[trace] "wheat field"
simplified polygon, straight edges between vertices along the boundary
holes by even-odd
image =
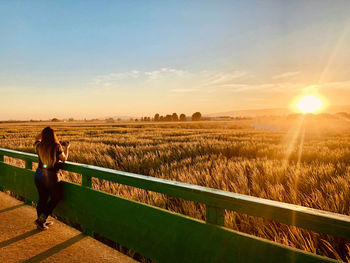
[[[253,120],[159,123],[90,123],[86,122],[58,123],[0,123],[0,147],[34,153],[33,144],[35,135],[48,125],[55,129],[60,140],[69,140],[71,144],[69,159],[74,162],[83,163],[219,189],[343,214],[350,215],[350,124],[349,120],[315,118],[291,120],[283,118],[262,118]],[[312,232],[263,219],[227,211],[225,211],[225,223],[227,227],[294,247],[350,263],[350,241]],[[205,207],[201,204],[131,187],[119,185],[102,180],[93,179],[93,188],[149,204],[203,220],[205,219]],[[63,180],[81,183],[81,176],[63,171]],[[22,165],[22,163],[7,157],[5,161]]]

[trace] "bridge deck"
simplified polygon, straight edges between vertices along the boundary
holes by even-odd
[[[58,220],[52,219],[54,223],[48,231],[38,231],[33,223],[36,217],[36,213],[35,209],[0,191],[0,262],[101,262],[114,262],[127,263],[136,262],[135,260],[115,250],[92,238],[83,234],[77,230],[64,224]]]

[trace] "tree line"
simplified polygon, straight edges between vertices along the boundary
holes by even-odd
[[[151,121],[158,122],[163,122],[182,121],[186,121],[190,120],[194,121],[198,121],[202,119],[202,114],[199,112],[194,112],[191,117],[188,117],[184,114],[183,113],[179,115],[176,113],[171,114],[167,114],[163,116],[158,113],[155,114],[154,117],[147,117],[147,116],[139,118],[130,118],[130,121],[134,121],[151,122]],[[75,121],[74,118],[64,119],[66,120],[61,120],[57,118],[54,118],[48,121],[57,122],[66,121],[71,122]],[[117,121],[121,121],[121,118],[115,119],[111,117],[110,117],[103,120],[111,123]],[[84,121],[102,121],[99,119],[89,119],[91,120],[84,119]],[[39,122],[39,120],[30,120],[30,122]]]
[[[188,120],[197,121],[201,120],[202,116],[203,115],[199,112],[194,112],[190,118],[189,118],[184,114],[183,113],[179,115],[177,113],[169,114],[168,114],[164,116],[157,113],[155,114],[153,118],[149,117],[142,117],[141,116],[140,121],[148,122],[146,121],[164,122],[179,121],[186,121]],[[138,121],[138,119],[135,119],[135,121]]]

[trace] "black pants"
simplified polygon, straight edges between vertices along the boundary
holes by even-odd
[[[35,175],[35,184],[37,188],[39,196],[39,200],[37,206],[37,213],[38,219],[41,215],[41,217],[47,218],[52,212],[62,198],[62,183],[58,181],[57,172],[53,171],[50,171],[46,169],[37,168]]]

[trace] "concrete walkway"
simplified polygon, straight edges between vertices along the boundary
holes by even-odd
[[[0,191],[0,262],[4,262],[8,263],[15,262],[114,262],[127,263],[136,262],[135,260],[115,250],[92,238],[83,234],[77,230],[62,223],[52,218],[53,224],[48,231],[39,231],[33,223],[36,217],[36,213],[35,209]]]

